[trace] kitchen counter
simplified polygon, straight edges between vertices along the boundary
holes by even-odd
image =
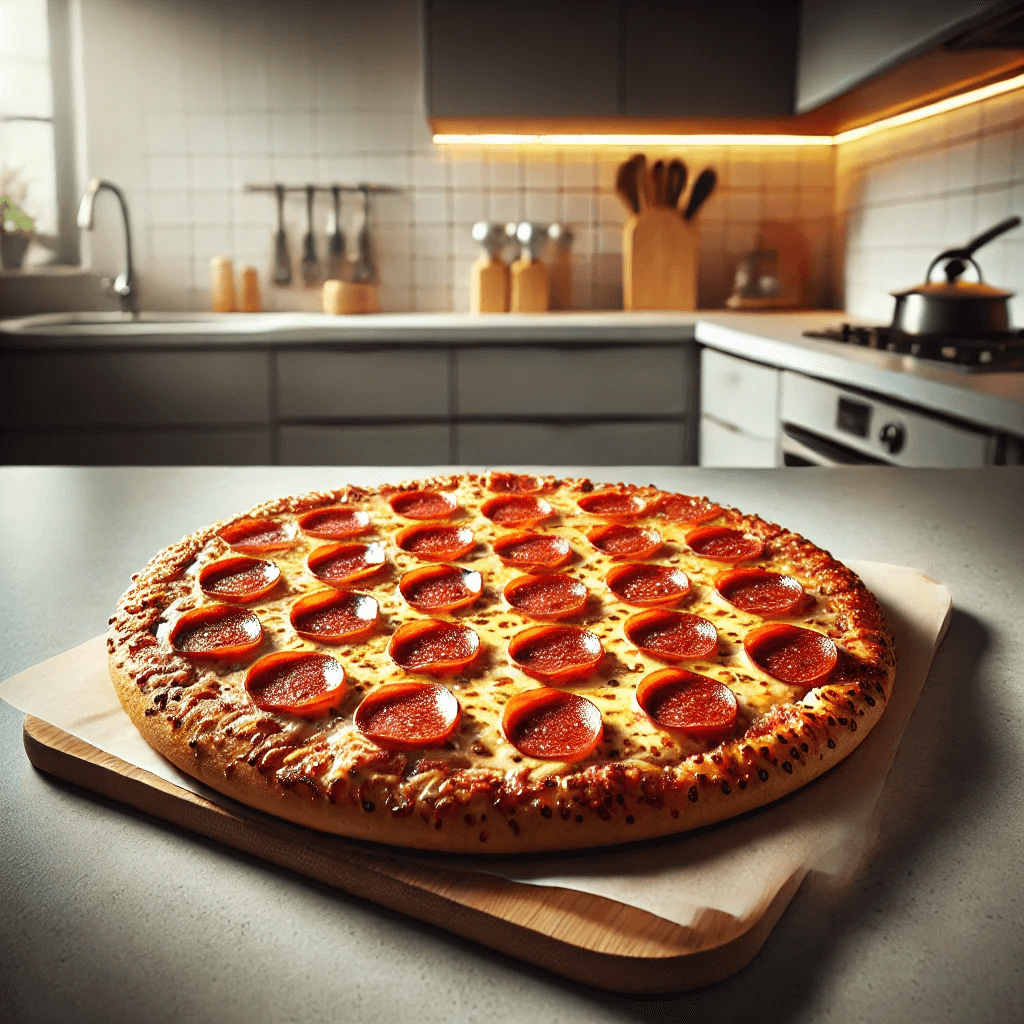
[[[902,740],[882,796],[879,841],[849,889],[811,875],[754,961],[732,979],[677,998],[620,997],[569,982],[57,782],[31,768],[21,745],[22,716],[0,703],[0,920],[3,1014],[6,1019],[145,1022],[322,1021],[506,1021],[510,1016],[543,1024],[738,1019],[752,1009],[764,1020],[919,1022],[1020,1019],[1024,1013],[1024,789],[1019,785],[1024,763],[1024,631],[1020,616],[1024,555],[1018,528],[1024,514],[1024,470],[935,471],[886,469],[753,471],[612,467],[590,475],[708,494],[796,529],[843,559],[871,559],[911,565],[950,587],[955,607],[951,627]],[[195,528],[270,496],[353,481],[371,484],[433,470],[280,468],[120,469],[12,468],[0,470],[0,677],[4,678],[99,634],[129,577],[157,550]]]
[[[134,321],[113,313],[68,318],[65,314],[0,321],[0,353],[24,353],[50,350],[221,349],[225,350],[399,346],[535,345],[638,342],[650,345],[695,342],[755,361],[879,393],[976,424],[1024,436],[1024,373],[972,373],[933,362],[803,336],[803,331],[841,324],[845,314],[835,310],[749,313],[700,309],[695,312],[574,312],[539,314],[476,315],[459,313],[395,314],[343,317],[298,313],[237,314],[149,313]]]

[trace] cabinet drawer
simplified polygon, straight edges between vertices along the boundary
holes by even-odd
[[[737,427],[748,434],[765,439],[774,439],[778,417],[778,403],[779,373],[776,369],[747,361],[709,349],[704,349],[701,356],[701,381],[700,390],[701,412],[712,414],[717,420]]]
[[[270,428],[247,430],[228,429],[214,430],[101,430],[73,428],[66,431],[5,431],[0,437],[0,462],[11,464],[120,465],[264,465],[271,463]]]
[[[260,352],[133,352],[15,354],[0,360],[0,416],[4,425],[24,427],[42,425],[145,425],[206,423],[261,424],[269,421],[268,380],[268,355]]]
[[[707,467],[773,468],[777,465],[775,440],[757,437],[702,416],[700,423],[700,466]]]
[[[687,411],[687,395],[692,373],[690,348],[626,346],[603,349],[504,347],[460,350],[456,353],[457,407],[459,415],[554,415],[598,417],[611,414],[648,415],[682,414]]]
[[[477,465],[520,464],[543,465],[680,465],[686,460],[686,429],[683,423],[596,423],[574,424],[481,423],[458,425],[455,462]]]
[[[278,429],[278,463],[285,465],[444,465],[450,462],[450,432],[446,425],[425,425],[335,426],[285,426]]]
[[[318,351],[280,352],[277,358],[279,415],[284,418],[346,418],[379,419],[424,416],[447,416],[449,400],[447,351],[441,350],[401,349],[367,351]]]

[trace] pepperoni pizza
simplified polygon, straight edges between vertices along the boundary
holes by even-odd
[[[253,807],[323,831],[411,847],[464,852],[538,851],[597,846],[680,832],[760,807],[804,785],[846,756],[879,720],[896,676],[894,643],[874,599],[851,571],[793,532],[707,500],[648,488],[492,472],[371,489],[354,487],[273,501],[195,533],[157,555],[134,580],[112,616],[108,644],[110,673],[124,708],[149,743],[185,772]]]

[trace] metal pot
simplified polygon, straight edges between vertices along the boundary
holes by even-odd
[[[980,268],[973,258],[973,253],[988,242],[1021,223],[1021,217],[1015,216],[1003,221],[974,239],[962,248],[947,250],[934,259],[928,269],[925,282],[921,285],[904,291],[891,293],[896,299],[892,328],[910,335],[941,335],[967,337],[1005,332],[1010,329],[1008,300],[1015,294],[984,284]],[[936,266],[945,259],[945,282],[931,282],[931,275]],[[977,283],[958,280],[970,263],[978,275]]]

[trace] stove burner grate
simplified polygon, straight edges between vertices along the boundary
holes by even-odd
[[[1024,369],[1024,330],[1019,330],[962,337],[928,335],[924,336],[910,335],[888,326],[866,327],[843,323],[841,327],[804,331],[805,336],[835,341],[883,351],[983,370],[1011,371]]]

